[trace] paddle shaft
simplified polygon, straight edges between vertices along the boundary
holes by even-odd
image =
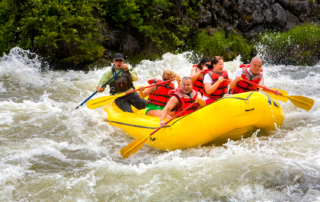
[[[131,93],[138,91],[140,89],[135,89],[137,90],[134,90],[124,93],[118,95],[106,96],[91,100],[88,103],[87,101],[87,105],[89,109],[93,109],[104,105],[107,103],[105,102],[109,102],[113,100]],[[155,86],[165,83],[170,82],[176,79],[177,78],[169,80],[162,82],[153,84],[149,86],[144,87],[146,88],[149,88]]]
[[[242,80],[247,83],[258,86],[259,87],[272,92],[276,94],[277,94],[277,92],[273,90],[263,86],[257,84],[247,80],[240,78]]]
[[[162,82],[153,84],[145,87],[146,88],[148,88],[162,84],[176,80],[176,78],[174,79],[169,80]],[[137,90],[134,90],[127,92],[121,95],[126,95],[134,92],[139,91],[139,89],[135,89]]]
[[[197,103],[197,101],[193,103],[192,103],[189,105],[184,109],[169,120],[166,122],[164,123],[167,124],[177,117],[179,116],[185,111],[191,107],[196,103]],[[160,127],[158,128],[149,135],[150,136],[151,136],[163,127]]]
[[[85,103],[95,95],[98,91],[96,91],[91,95],[84,101],[78,106],[74,109],[77,109]],[[103,88],[116,76],[124,70],[122,69],[118,72],[111,78],[101,86]]]
[[[280,92],[279,93],[270,89],[259,85],[241,78],[243,81],[257,86],[267,90],[268,91],[270,91],[276,95],[280,94],[280,95],[289,99],[294,105],[307,111],[311,109],[314,103],[314,100],[311,99],[303,96],[289,96],[284,94]]]

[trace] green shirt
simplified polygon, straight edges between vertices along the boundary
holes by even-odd
[[[101,86],[114,76],[111,68],[107,70],[103,75],[98,85],[99,86]],[[130,70],[133,68],[129,68],[129,71],[131,75],[133,81],[137,81],[138,79],[137,74],[135,70]],[[131,88],[126,91],[124,92],[115,93],[115,95],[121,94],[126,92],[134,90],[135,89]],[[117,74],[120,70],[119,71],[116,67],[115,69],[115,70]],[[121,76],[123,72],[124,71],[126,70],[124,70],[118,75]],[[108,83],[110,83],[115,79],[113,79]],[[104,88],[105,89],[106,85]]]

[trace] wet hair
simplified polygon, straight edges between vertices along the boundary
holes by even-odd
[[[170,70],[166,70],[162,72],[164,73],[163,74],[162,77],[167,76],[165,75],[169,76],[170,79],[175,78],[177,78],[177,74]]]
[[[211,61],[212,60],[208,57],[204,57],[204,59],[203,57],[197,65],[198,68],[202,70],[201,64],[205,65],[204,64]]]
[[[184,80],[191,80],[192,83],[192,78],[188,76],[186,76],[182,78],[182,82]]]
[[[219,56],[214,56],[211,61],[211,65],[213,69],[213,65],[215,65],[221,60],[223,60],[223,57]]]

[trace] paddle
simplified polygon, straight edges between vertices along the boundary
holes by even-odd
[[[314,101],[315,100],[302,96],[288,96],[286,91],[282,90],[280,91],[279,92],[283,95],[276,95],[281,97],[282,96],[289,99],[294,105],[307,111],[308,111],[313,107]],[[254,83],[247,80],[241,78],[241,80],[242,80],[247,83],[258,86],[259,87],[271,92],[275,94],[277,94],[277,92],[268,88]]]
[[[163,127],[159,127],[149,135],[143,138],[142,138],[135,140],[129,144],[125,147],[121,149],[120,154],[121,154],[123,158],[127,158],[131,155],[135,153],[139,150],[141,149],[141,148],[148,139],[148,138],[154,134]],[[184,109],[169,120],[165,123],[167,124],[173,120],[175,118],[179,116],[185,111],[194,105],[197,101],[189,105]]]
[[[285,90],[277,89],[270,89],[274,91],[278,91],[282,94],[280,95],[276,94],[273,92],[265,91],[269,96],[275,99],[279,100],[283,102],[287,102],[288,100],[288,99],[286,96],[288,95],[286,91]],[[284,96],[281,95],[284,95],[286,95],[285,96]]]
[[[91,95],[84,101],[78,106],[74,109],[77,109],[85,103],[99,91],[96,91]],[[122,69],[118,72],[114,75],[114,76],[101,86],[102,88],[106,86],[111,80],[121,72],[124,70]]]
[[[138,91],[140,89],[136,89],[128,92],[117,95],[110,96],[106,96],[94,99],[87,102],[87,107],[90,109],[94,109],[96,108],[107,104],[113,100],[119,97],[121,97],[128,94]],[[165,83],[176,80],[176,79],[177,78],[173,79],[158,83],[147,86],[144,88],[148,88]]]

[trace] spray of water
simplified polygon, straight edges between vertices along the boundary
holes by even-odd
[[[101,107],[92,111],[83,106],[77,110],[73,109],[94,91],[102,75],[109,67],[88,72],[76,71],[43,71],[36,55],[31,59],[25,55],[30,53],[16,48],[0,59],[0,201],[318,201],[320,194],[320,151],[320,102],[319,65],[312,67],[280,66],[264,66],[267,87],[286,90],[289,95],[303,95],[316,100],[312,110],[308,112],[298,108],[289,102],[280,104],[286,113],[286,118],[283,126],[272,132],[255,131],[251,137],[236,141],[230,141],[222,146],[208,145],[181,151],[166,152],[154,149],[146,145],[136,154],[124,160],[119,153],[120,149],[132,141],[131,137],[121,130],[102,121],[107,116]],[[173,70],[181,76],[189,76],[192,64],[188,59],[192,53],[187,52],[179,54],[166,53],[160,61],[142,61],[136,68],[139,78],[135,85],[145,84],[148,79],[156,77],[160,78],[163,70]],[[233,61],[224,64],[232,78],[241,61],[240,57]],[[107,95],[102,93],[97,96]]]

